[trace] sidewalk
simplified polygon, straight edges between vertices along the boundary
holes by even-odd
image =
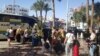
[[[0,41],[0,52],[3,52],[7,50],[5,49],[9,49],[7,42],[8,41]],[[11,44],[14,46],[14,45],[18,45],[19,43],[12,42]]]
[[[79,39],[80,45],[79,53],[80,51],[79,55],[80,53],[80,56],[88,56],[89,54],[89,50],[86,43],[83,39]]]
[[[13,44],[12,47],[8,48],[7,43],[6,41],[0,41],[0,55],[5,56],[55,56],[55,52],[52,53],[48,52],[42,52],[42,46],[38,46],[33,48],[31,45],[31,43],[24,44],[24,45],[17,43],[11,43]],[[80,51],[79,49],[80,54],[79,52],[80,56],[88,56],[89,49],[88,51],[88,49],[85,41],[81,39],[80,40]],[[60,56],[65,56],[65,54],[64,54]]]
[[[44,54],[41,50],[42,48],[43,47],[39,46],[33,48],[31,45],[31,43],[23,44],[24,45],[17,43],[12,43],[12,47],[9,48],[7,45],[7,42],[5,41],[0,41],[0,56],[51,56],[50,53],[46,52]]]

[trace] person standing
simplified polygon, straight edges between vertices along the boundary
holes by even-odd
[[[37,43],[36,39],[38,35],[37,34],[37,29],[32,29],[32,34],[31,32],[32,40],[32,46],[36,46],[37,44]]]
[[[59,29],[54,29],[52,32],[52,44],[55,45],[60,38],[59,35]]]
[[[8,39],[7,37],[8,46],[11,46],[11,41],[13,37],[13,31],[12,27],[8,29],[7,28],[8,37],[7,35]]]
[[[25,42],[29,40],[28,28],[27,27],[24,31],[24,35],[23,39],[25,39]]]
[[[65,32],[63,28],[61,28],[59,29],[61,41],[62,45],[63,44],[65,36],[64,34]]]
[[[75,39],[73,42],[73,56],[79,56],[79,50],[80,44],[78,40],[79,39]]]
[[[67,32],[64,42],[65,46],[65,50],[66,56],[72,56],[72,46],[73,48],[72,44],[73,46],[73,41],[75,38],[75,37],[71,30],[68,30],[68,34]]]
[[[17,27],[16,34],[15,41],[20,42],[21,36],[21,30],[22,30],[20,25],[18,29]]]
[[[90,56],[94,56],[94,52],[96,48],[96,35],[94,30],[90,29],[89,28],[90,36],[90,41],[89,46],[90,44],[89,50]]]

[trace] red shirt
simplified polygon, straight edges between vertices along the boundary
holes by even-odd
[[[74,45],[73,50],[73,56],[79,56],[79,46],[78,45]]]

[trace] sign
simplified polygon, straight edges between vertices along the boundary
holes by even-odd
[[[21,22],[21,20],[19,19],[10,19],[10,22]]]

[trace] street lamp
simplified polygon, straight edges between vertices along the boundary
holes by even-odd
[[[12,9],[12,13],[15,14],[15,0],[13,0]]]
[[[68,5],[69,1],[70,0],[67,0],[67,14],[66,25],[66,31],[68,27],[68,15],[69,3]]]

